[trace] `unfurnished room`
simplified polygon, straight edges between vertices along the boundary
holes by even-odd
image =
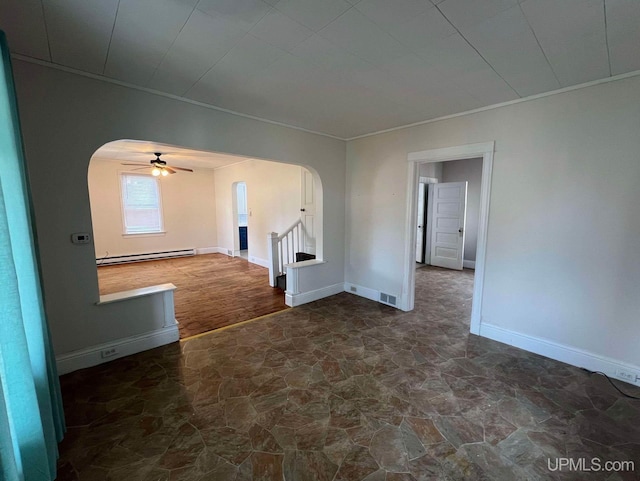
[[[633,0],[0,0],[0,480],[5,481],[217,481],[638,480],[640,473],[640,262],[635,254],[640,236],[640,2]]]

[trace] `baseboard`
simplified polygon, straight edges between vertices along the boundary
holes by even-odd
[[[348,293],[356,295],[378,302],[380,298],[380,293],[379,291],[350,283],[344,282],[344,291]]]
[[[107,362],[119,358],[158,347],[175,342],[179,341],[179,333],[177,321],[174,325],[139,335],[121,339],[111,342],[98,345],[64,354],[56,357],[58,373],[61,375]],[[102,351],[115,349],[115,353],[105,358],[102,357]]]
[[[291,307],[294,307],[311,302],[337,294],[344,291],[344,283],[339,283],[303,293],[292,294],[288,292],[285,292],[285,304]]]
[[[248,256],[248,261],[257,265],[267,268],[269,267],[269,264],[267,260],[251,256]]]
[[[463,268],[474,269],[475,269],[475,261],[465,260],[463,260]]]
[[[382,302],[381,297],[382,292],[377,290],[346,282],[344,284],[344,291],[348,293],[360,296],[376,302],[403,310],[405,310],[405,302],[404,298],[400,296],[396,296],[396,303],[394,304],[387,302]]]
[[[219,247],[205,247],[203,248],[196,248],[196,255],[212,254],[216,253],[225,253],[226,255],[226,250],[223,252],[223,249]]]
[[[625,378],[620,377],[619,370],[640,375],[640,366],[634,366],[603,356],[555,342],[515,332],[493,325],[482,322],[480,328],[480,336],[484,337],[553,359],[561,362],[592,371],[604,372],[609,377],[640,386],[640,379],[634,383]]]

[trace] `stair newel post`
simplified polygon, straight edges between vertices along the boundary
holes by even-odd
[[[272,232],[267,234],[268,250],[269,283],[271,287],[276,287],[276,278],[279,274],[278,243],[278,233]]]

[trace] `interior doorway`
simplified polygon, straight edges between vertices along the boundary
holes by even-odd
[[[470,158],[431,164],[420,164],[419,169],[430,167],[436,177],[419,177],[416,228],[416,266],[429,265],[456,270],[475,269],[475,265],[482,170],[483,158]]]
[[[247,187],[245,182],[238,182],[235,189],[236,193],[235,199],[237,227],[238,237],[238,246],[239,256],[247,261],[249,256],[248,243],[248,218],[249,214],[248,210],[247,193]]]
[[[405,249],[407,262],[405,268],[403,309],[408,311],[414,309],[416,294],[416,262],[418,258],[418,237],[421,231],[417,227],[419,225],[418,208],[420,202],[425,202],[426,208],[422,211],[427,213],[429,208],[438,207],[432,197],[429,205],[429,187],[420,188],[421,180],[425,168],[428,168],[437,180],[444,179],[441,168],[447,162],[481,158],[480,179],[478,183],[479,195],[476,234],[475,259],[472,266],[475,270],[471,310],[470,333],[479,334],[481,321],[482,292],[484,276],[484,262],[486,250],[486,239],[490,193],[490,184],[493,160],[494,142],[484,143],[410,153],[407,158],[410,163],[408,181],[407,236],[408,242]],[[455,240],[457,244],[463,243],[462,254],[464,251],[465,229],[469,231],[464,212],[461,217],[458,209],[458,215],[455,226],[450,222],[456,232],[445,232],[451,241]],[[426,250],[426,238],[431,239],[430,252],[434,253],[434,231],[432,225],[428,237],[426,231],[430,229],[427,222],[424,242]],[[464,189],[466,195],[467,185],[458,183],[458,195]],[[453,211],[452,205],[447,206],[443,211]],[[445,220],[450,221],[452,216],[444,216]],[[439,188],[433,188],[432,195],[437,192]],[[418,196],[422,189],[424,198]],[[431,224],[435,220],[432,215]],[[450,191],[444,197],[450,196]],[[464,258],[458,260],[464,263]],[[459,207],[459,201],[455,204]],[[421,182],[428,185],[432,184]]]
[[[124,139],[107,143],[96,151],[90,160],[87,177],[92,223],[91,236],[95,253],[98,295],[108,296],[169,283],[174,284],[174,314],[182,338],[262,316],[286,308],[284,292],[270,286],[267,233],[281,233],[300,217],[301,200],[300,172],[307,169],[298,165],[197,150],[154,142]],[[316,220],[314,227],[318,251],[322,252],[322,190],[319,175],[310,172]]]
[[[430,264],[431,240],[431,225],[429,222],[430,216],[427,214],[431,204],[429,201],[429,184],[434,184],[439,182],[439,177],[427,177],[420,175],[418,186],[417,208],[416,229],[416,263],[418,268],[423,264]],[[421,170],[424,165],[420,165]]]

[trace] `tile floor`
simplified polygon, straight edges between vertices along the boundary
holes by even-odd
[[[625,400],[602,378],[563,364],[468,334],[473,273],[424,268],[417,271],[417,308],[409,314],[345,293],[256,321],[61,377],[69,430],[61,446],[59,480],[123,481],[218,481],[271,480],[304,481],[548,480],[562,479],[614,481],[640,479],[640,401]],[[636,461],[636,472],[602,473],[550,472],[547,461],[561,457]]]

